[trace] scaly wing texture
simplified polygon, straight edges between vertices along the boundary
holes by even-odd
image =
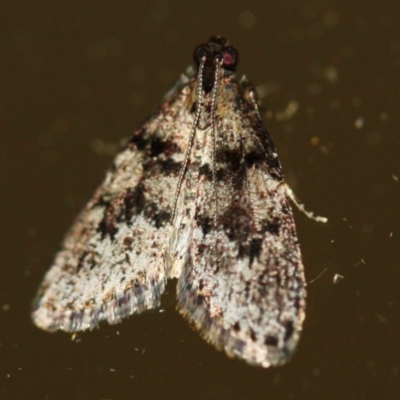
[[[46,275],[34,302],[33,320],[39,327],[48,330],[76,331],[93,328],[102,319],[114,324],[125,316],[158,306],[164,289],[167,275],[165,269],[165,249],[170,228],[171,209],[181,167],[193,118],[187,107],[192,105],[192,76],[183,75],[169,93],[160,109],[133,135],[126,149],[117,156],[105,179],[67,234],[50,270]]]
[[[287,190],[274,146],[261,122],[254,89],[247,80],[237,81],[234,73],[238,53],[224,39],[212,37],[208,43],[196,49],[198,77],[190,69],[168,93],[160,108],[131,138],[126,149],[117,156],[105,179],[66,236],[52,267],[46,275],[34,302],[33,319],[39,327],[49,330],[75,331],[94,328],[102,319],[114,324],[129,315],[158,306],[167,278],[178,278],[177,292],[179,309],[199,330],[207,340],[230,355],[244,359],[249,363],[266,367],[283,363],[289,358],[297,343],[304,318],[306,289],[302,261]]]
[[[246,80],[239,84],[233,77],[226,77],[220,85],[218,107],[216,113],[216,168],[217,184],[214,189],[211,168],[212,134],[210,126],[201,136],[197,135],[194,153],[182,191],[191,198],[197,197],[189,211],[186,199],[178,203],[180,208],[176,214],[189,214],[190,226],[176,224],[176,248],[183,248],[189,243],[184,267],[178,282],[178,306],[183,314],[192,321],[206,339],[220,349],[224,349],[228,355],[240,357],[250,363],[267,367],[285,362],[295,348],[303,322],[306,292],[303,268],[294,222],[276,152],[267,132],[262,125],[254,98],[254,90]],[[218,217],[216,227],[212,224],[216,212]]]

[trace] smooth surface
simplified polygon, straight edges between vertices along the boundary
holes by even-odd
[[[171,1],[127,2],[4,2],[0,9],[0,173],[1,195],[0,342],[0,399],[291,399],[397,399],[399,395],[400,355],[399,275],[400,253],[400,160],[399,105],[400,83],[399,2],[323,1],[289,1],[282,2],[226,1],[183,2]],[[174,309],[174,284],[168,286],[162,310],[135,316],[116,326],[102,325],[98,330],[78,335],[73,342],[65,333],[49,334],[38,329],[30,322],[30,302],[64,234],[103,176],[119,141],[130,134],[157,106],[169,87],[192,61],[193,48],[214,34],[225,35],[240,53],[238,73],[245,74],[264,91],[265,121],[278,150],[287,181],[310,210],[329,218],[328,225],[318,224],[295,211],[309,287],[306,323],[298,350],[287,366],[268,370],[257,369],[229,359],[206,344]]]

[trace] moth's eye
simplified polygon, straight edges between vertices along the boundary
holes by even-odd
[[[228,46],[223,51],[223,65],[225,69],[231,70],[235,70],[236,67],[238,62],[238,54],[236,50],[232,47]]]
[[[206,56],[207,53],[206,48],[207,45],[206,44],[202,44],[198,46],[197,46],[194,52],[193,57],[194,61],[197,66],[199,66],[201,61],[202,57]]]

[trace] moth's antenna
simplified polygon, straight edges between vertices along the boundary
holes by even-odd
[[[186,170],[188,165],[191,152],[193,145],[196,130],[200,117],[202,107],[203,97],[202,91],[203,85],[203,72],[206,59],[207,57],[203,56],[200,61],[198,73],[198,80],[197,97],[196,101],[197,103],[197,107],[195,116],[193,124],[190,132],[188,145],[183,165],[181,169],[175,194],[173,203],[171,220],[172,222],[175,216],[177,203],[180,191]]]
[[[212,180],[213,192],[215,207],[215,211],[213,219],[214,226],[215,230],[217,228],[218,206],[217,180],[217,165],[216,154],[217,138],[215,118],[217,98],[219,86],[219,73],[221,64],[221,60],[217,58],[216,62],[212,94],[211,105],[212,131],[212,139],[213,143],[212,148]]]

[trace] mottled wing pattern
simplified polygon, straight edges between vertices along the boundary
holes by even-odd
[[[306,291],[304,273],[292,212],[289,203],[290,192],[285,184],[275,148],[261,121],[254,88],[245,77],[238,83],[234,72],[237,65],[237,52],[224,38],[212,37],[208,43],[198,46],[194,52],[198,71],[189,70],[167,94],[159,110],[133,135],[126,148],[116,158],[105,179],[66,236],[52,267],[46,275],[34,303],[33,320],[42,329],[73,331],[92,329],[102,319],[114,324],[126,316],[158,306],[168,278],[178,278],[177,292],[178,308],[199,330],[207,340],[228,354],[265,367],[284,363],[291,355],[298,341],[304,317]]]
[[[293,218],[276,152],[267,132],[263,127],[257,109],[254,90],[246,79],[239,83],[230,75],[222,79],[219,91],[217,109],[215,114],[216,136],[216,185],[214,189],[211,168],[212,134],[210,125],[202,134],[197,132],[195,149],[182,191],[190,198],[181,200],[177,214],[190,215],[190,226],[175,224],[178,230],[176,244],[181,247],[187,244],[190,236],[188,252],[183,270],[178,282],[178,306],[183,314],[191,320],[207,340],[228,354],[265,367],[285,362],[292,352],[298,340],[304,317],[305,297],[305,281],[299,246]],[[217,212],[216,228],[212,223]]]
[[[192,104],[192,94],[187,85],[193,75],[193,70],[183,75],[169,93],[159,110],[134,134],[125,150],[117,156],[105,179],[67,234],[50,270],[46,275],[34,302],[33,319],[38,326],[47,330],[75,331],[94,328],[101,319],[114,324],[125,316],[158,306],[166,282],[165,259],[165,245],[170,231],[171,209],[180,171],[187,146],[187,131],[193,123],[193,117],[187,108]]]

